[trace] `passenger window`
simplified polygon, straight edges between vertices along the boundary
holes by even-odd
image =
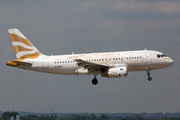
[[[56,62],[55,63],[56,65]]]
[[[140,58],[141,60],[141,57]]]
[[[101,59],[98,60],[101,61]]]
[[[58,61],[57,63],[59,63]]]
[[[123,60],[123,58],[120,59]]]
[[[93,60],[96,61],[96,59]]]
[[[108,60],[106,59],[105,59],[106,61]]]
[[[131,59],[131,57],[128,58]]]
[[[139,57],[136,58],[139,59]]]
[[[133,57],[132,58],[133,60]]]
[[[129,57],[125,58],[128,59],[128,58]]]
[[[115,60],[115,58],[112,59]]]
[[[104,61],[104,59],[101,60]]]
[[[108,59],[111,61],[111,58]]]
[[[115,59],[118,60],[118,58]]]

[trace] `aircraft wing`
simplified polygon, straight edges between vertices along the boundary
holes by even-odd
[[[73,60],[77,62],[78,66],[83,67],[86,69],[90,70],[91,71],[95,70],[96,71],[100,71],[98,70],[109,68],[110,66],[102,64],[91,62],[80,59],[75,59]]]

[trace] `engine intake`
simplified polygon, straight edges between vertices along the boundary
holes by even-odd
[[[116,68],[110,68],[106,70],[102,71],[101,72],[101,77],[115,78],[126,77],[128,73],[127,68],[128,67],[118,67]]]

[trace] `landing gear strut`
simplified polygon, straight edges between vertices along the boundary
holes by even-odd
[[[150,67],[148,71],[147,69],[148,81],[151,81],[152,79],[152,77],[150,77],[150,73],[151,69]]]

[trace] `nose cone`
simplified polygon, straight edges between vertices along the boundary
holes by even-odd
[[[168,58],[166,62],[170,67],[174,62],[171,58]]]

